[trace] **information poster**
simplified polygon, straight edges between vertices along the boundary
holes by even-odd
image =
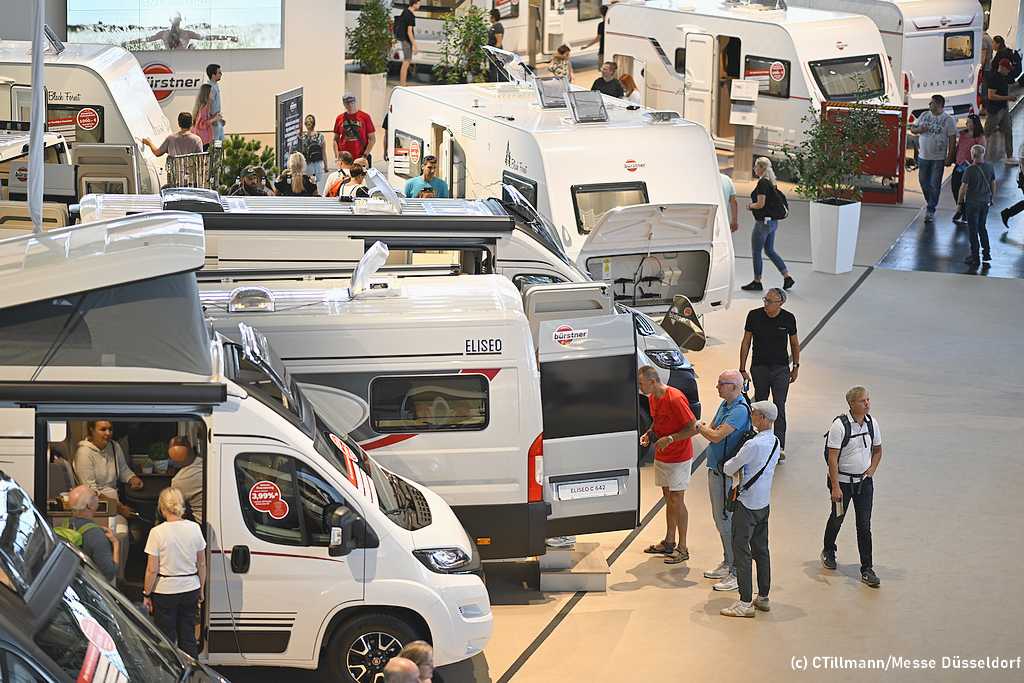
[[[303,90],[301,87],[276,95],[276,146],[277,164],[279,168],[285,169],[288,157],[291,153],[299,151],[303,119]]]

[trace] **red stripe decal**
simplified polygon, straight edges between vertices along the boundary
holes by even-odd
[[[284,553],[280,553],[256,551],[253,551],[249,554],[256,556],[281,557],[288,558],[317,560],[335,562],[343,562],[345,561],[327,557],[321,557],[297,555]],[[211,554],[217,554],[230,555],[232,551],[226,550],[210,550]]]
[[[494,377],[500,372],[500,368],[493,368],[491,369],[463,369],[459,372],[462,374],[481,374],[487,377],[489,381],[493,381]]]
[[[367,451],[396,444],[412,438],[416,435],[414,434],[391,434],[375,440],[361,443],[362,448]]]

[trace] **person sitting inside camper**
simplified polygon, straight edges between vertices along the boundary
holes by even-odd
[[[72,513],[67,529],[73,530],[73,535],[59,529],[57,533],[77,546],[89,557],[107,580],[113,583],[116,578],[119,560],[120,544],[109,527],[95,522],[93,518],[98,509],[99,499],[96,493],[90,486],[83,484],[71,489],[68,498],[68,503]]]
[[[436,176],[437,162],[436,156],[431,155],[423,157],[422,168],[422,174],[407,181],[404,188],[404,193],[406,197],[413,198],[418,196],[420,191],[426,187],[432,187],[437,197],[442,198],[449,198],[449,189],[447,183]]]
[[[590,90],[600,92],[611,97],[622,98],[624,94],[623,86],[616,76],[617,68],[614,62],[604,62],[601,67],[601,76],[594,81]]]
[[[118,513],[125,517],[134,516],[134,510],[119,502],[117,488],[118,482],[123,482],[135,491],[143,487],[143,481],[132,472],[119,445],[113,441],[113,424],[107,420],[87,421],[87,438],[79,442],[74,457],[74,468],[76,476],[80,483],[89,486],[102,498],[117,506]]]
[[[417,198],[423,199],[428,198],[436,198],[436,194],[433,187],[424,187],[418,192]]]
[[[175,436],[170,440],[167,453],[170,460],[178,470],[170,482],[171,487],[181,492],[184,499],[190,508],[195,521],[201,525],[203,521],[203,460],[197,453],[188,437],[182,436]]]
[[[267,190],[261,174],[262,169],[257,166],[251,165],[246,167],[242,171],[240,181],[235,183],[228,191],[228,196],[267,196]]]
[[[157,158],[166,154],[177,156],[193,153],[199,153],[203,151],[203,142],[201,138],[191,131],[193,124],[193,115],[188,112],[180,112],[178,116],[179,131],[168,136],[159,147],[155,146],[149,138],[143,138],[143,142]]]

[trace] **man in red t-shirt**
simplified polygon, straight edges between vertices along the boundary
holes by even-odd
[[[355,158],[364,157],[372,164],[370,153],[375,143],[375,130],[371,117],[366,113],[358,109],[356,96],[346,92],[342,99],[345,111],[336,118],[334,129],[334,137],[335,157],[339,158],[341,151],[347,151]]]
[[[647,548],[645,553],[666,555],[665,564],[676,564],[686,561],[689,557],[686,540],[688,517],[684,496],[691,477],[691,461],[693,457],[691,438],[697,431],[697,423],[684,394],[674,387],[664,385],[655,367],[646,366],[639,368],[638,377],[641,391],[648,396],[652,421],[652,427],[640,437],[641,446],[646,447],[653,441],[655,449],[655,484],[661,487],[666,503],[666,534],[664,540]]]

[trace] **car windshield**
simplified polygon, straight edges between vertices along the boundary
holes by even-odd
[[[590,279],[567,256],[556,229],[552,223],[535,209],[514,187],[507,185],[503,188],[508,198],[502,203],[511,213],[515,221],[516,228],[531,236],[543,245],[566,265],[577,272],[583,280]]]
[[[809,65],[818,87],[826,98],[835,101],[852,101],[872,99],[883,96],[886,90],[880,57],[876,54],[816,61],[812,61]]]
[[[83,564],[64,590],[62,598],[35,637],[36,644],[51,657],[72,680],[113,680],[145,681],[149,683],[179,683],[192,667],[126,599],[114,590],[88,565]]]

